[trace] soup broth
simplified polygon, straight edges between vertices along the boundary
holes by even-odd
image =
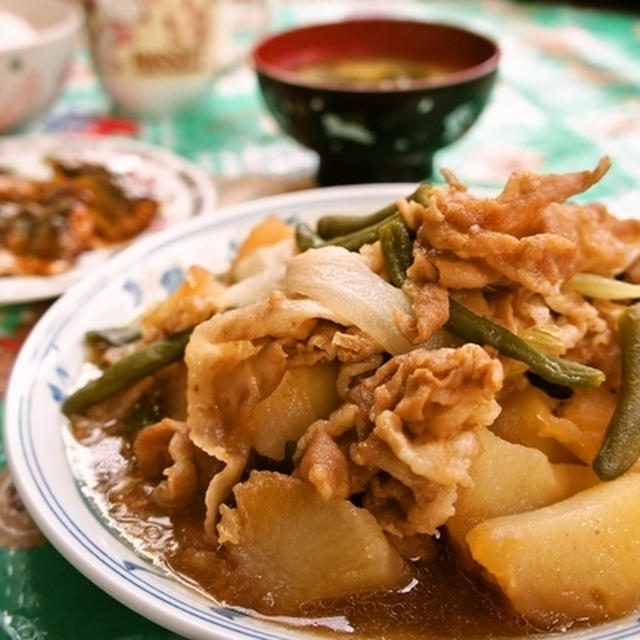
[[[306,64],[296,69],[297,73],[306,80],[348,87],[404,88],[418,81],[422,81],[451,73],[456,68],[436,62],[383,56],[372,56],[368,57],[328,60],[324,60]]]

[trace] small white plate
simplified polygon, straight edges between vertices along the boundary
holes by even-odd
[[[271,197],[220,210],[215,216],[202,217],[130,246],[76,285],[52,305],[28,337],[15,364],[8,389],[5,409],[4,438],[11,474],[27,508],[44,534],[79,571],[108,593],[147,618],[185,637],[217,640],[248,638],[268,640],[317,639],[324,636],[321,628],[312,632],[285,626],[284,621],[268,620],[215,602],[163,572],[138,555],[110,526],[107,518],[86,494],[79,469],[72,469],[73,449],[67,421],[60,413],[60,403],[79,376],[84,362],[83,337],[86,330],[127,323],[145,307],[165,296],[187,266],[196,261],[216,271],[224,269],[246,231],[261,218],[275,213],[289,220],[312,221],[325,212],[365,213],[411,192],[415,185],[373,185],[322,189]],[[634,617],[590,630],[562,635],[565,640],[617,640],[640,636],[640,625]],[[339,618],[324,621],[339,628],[343,622]]]
[[[28,178],[45,179],[50,178],[50,170],[45,161],[47,156],[75,159],[101,164],[115,173],[129,174],[141,182],[160,203],[159,213],[148,229],[141,233],[138,238],[155,233],[169,226],[213,209],[217,199],[215,187],[206,172],[186,160],[168,151],[131,138],[111,136],[72,134],[11,136],[0,138],[0,170],[8,169]],[[0,303],[16,303],[56,297],[82,276],[106,259],[116,250],[116,247],[85,252],[81,254],[72,268],[61,274],[50,276],[0,276]]]

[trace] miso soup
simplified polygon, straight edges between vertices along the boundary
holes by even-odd
[[[430,61],[381,56],[351,58],[324,60],[308,63],[297,68],[296,72],[306,79],[311,81],[344,86],[387,88],[404,88],[415,82],[447,74],[455,70],[453,67]]]

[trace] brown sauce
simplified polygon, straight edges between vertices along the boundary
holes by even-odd
[[[243,582],[223,553],[203,538],[204,507],[202,501],[169,514],[148,500],[153,486],[141,480],[136,472],[130,444],[117,422],[100,425],[93,421],[75,421],[74,434],[81,446],[73,450],[73,465],[78,476],[94,478],[94,491],[116,527],[143,554],[152,557],[157,564],[227,605],[251,609],[267,616],[283,613],[271,610],[252,590],[250,581]],[[299,612],[299,621],[313,620],[315,625],[322,619],[341,619],[347,637],[382,637],[397,640],[442,640],[448,638],[476,639],[522,637],[539,632],[509,609],[497,591],[456,565],[453,552],[444,536],[439,542],[436,557],[424,566],[414,568],[414,579],[409,587],[398,592],[369,593],[304,605]]]

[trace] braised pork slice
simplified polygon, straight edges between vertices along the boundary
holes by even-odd
[[[242,476],[252,445],[255,427],[254,420],[258,403],[272,394],[281,382],[290,364],[286,347],[293,349],[296,342],[306,343],[319,320],[332,318],[332,314],[322,305],[310,300],[293,300],[275,291],[267,300],[221,314],[199,325],[194,331],[186,350],[185,359],[188,369],[187,399],[189,408],[187,422],[189,437],[195,446],[224,463],[225,468],[212,478],[205,497],[207,512],[205,530],[210,537],[216,538],[215,526],[220,503],[228,497],[233,486]]]
[[[350,391],[347,402],[328,419],[313,423],[298,443],[298,474],[314,485],[320,494],[327,499],[344,496],[345,484],[349,478],[351,493],[364,493],[364,502],[386,530],[396,535],[433,534],[452,514],[458,486],[469,483],[468,468],[479,451],[476,434],[479,428],[492,424],[501,409],[494,398],[502,385],[502,368],[498,360],[476,345],[467,344],[459,348],[418,349],[391,359]],[[336,441],[337,447],[330,447],[320,430]]]
[[[563,207],[566,199],[587,189],[601,178],[610,166],[609,158],[603,158],[594,170],[562,175],[551,174],[540,175],[522,171],[513,174],[497,198],[476,198],[457,183],[444,187],[433,186],[427,207],[415,202],[403,202],[400,206],[405,221],[417,231],[417,244],[431,256],[436,271],[442,271],[443,278],[437,281],[446,286],[484,286],[502,281],[515,282],[532,291],[548,295],[557,292],[560,286],[576,269],[576,245],[581,242],[583,249],[579,266],[590,263],[587,259],[592,244],[586,231],[584,237],[556,221],[557,206]],[[599,232],[621,241],[638,232],[610,222],[609,228]],[[585,210],[582,215],[596,226],[597,212]],[[634,254],[628,252],[622,261],[628,265]]]

